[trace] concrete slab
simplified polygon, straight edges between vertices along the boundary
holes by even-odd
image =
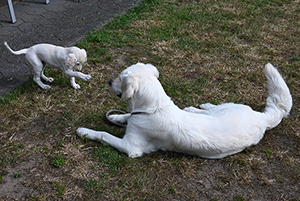
[[[17,21],[14,25],[10,21],[10,16],[7,6],[0,7],[0,96],[9,92],[26,81],[30,77],[31,71],[27,66],[23,55],[17,56],[10,53],[2,43],[6,40],[12,48],[16,50],[26,48],[38,43],[49,43],[62,46],[69,46],[74,45],[79,42],[82,38],[86,36],[86,33],[91,32],[95,29],[100,29],[107,23],[113,19],[113,17],[121,13],[125,13],[130,9],[139,4],[143,0],[88,0],[84,1],[68,0],[51,0],[50,4],[46,5],[44,0],[27,0],[14,4]]]

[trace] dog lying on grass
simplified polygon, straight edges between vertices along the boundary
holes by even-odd
[[[149,153],[159,150],[165,150],[179,152],[193,155],[197,155],[204,158],[217,159],[240,152],[249,146],[256,145],[263,137],[266,130],[273,128],[279,124],[283,118],[289,114],[292,106],[292,98],[289,90],[285,82],[277,70],[270,64],[265,65],[265,74],[267,78],[269,94],[264,112],[257,112],[252,110],[249,106],[231,103],[227,103],[219,105],[215,105],[208,103],[201,105],[199,109],[193,107],[189,107],[182,110],[177,107],[166,94],[158,79],[159,73],[155,67],[149,64],[139,63],[129,67],[121,73],[119,77],[110,82],[112,92],[124,100],[128,102],[128,111],[129,113],[109,116],[110,120],[121,123],[127,122],[126,132],[122,140],[106,132],[100,131],[96,131],[85,128],[77,128],[77,134],[92,140],[97,140],[110,145],[134,158],[142,156],[145,153]]]
[[[17,51],[12,50],[5,41],[4,44],[11,53],[18,55],[25,54],[25,56],[30,65],[32,66],[34,75],[33,79],[35,83],[37,83],[41,88],[46,89],[52,88],[48,85],[42,84],[41,78],[47,82],[52,82],[54,79],[50,77],[46,77],[43,72],[46,65],[47,64],[52,67],[60,69],[65,73],[66,77],[70,78],[71,86],[75,89],[79,89],[80,85],[75,82],[75,77],[87,81],[91,79],[91,76],[77,71],[82,71],[82,66],[87,60],[87,55],[85,50],[77,47],[68,47],[66,48],[49,44],[38,44],[31,47],[27,49],[24,49]]]

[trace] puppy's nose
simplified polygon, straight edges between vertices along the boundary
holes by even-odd
[[[111,80],[108,81],[110,82],[108,82],[110,86],[111,86],[113,82],[112,78]]]

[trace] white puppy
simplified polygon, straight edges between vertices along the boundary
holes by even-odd
[[[268,80],[269,95],[267,99],[266,107],[264,113],[254,111],[248,106],[239,104],[229,103],[218,105],[214,105],[209,103],[201,105],[201,109],[189,107],[182,110],[178,108],[166,94],[158,79],[159,73],[155,67],[149,64],[139,63],[128,68],[121,73],[119,77],[110,82],[111,87],[113,92],[124,100],[128,102],[128,114],[114,115],[108,116],[112,120],[121,123],[127,122],[127,126],[126,133],[122,139],[116,137],[106,132],[101,132],[83,128],[78,128],[77,133],[80,137],[85,135],[88,139],[101,141],[110,145],[127,154],[132,158],[141,156],[145,153],[149,153],[158,150],[166,150],[180,152],[193,155],[197,155],[204,158],[216,159],[240,152],[250,146],[257,144],[262,138],[265,131],[274,127],[280,123],[283,117],[288,115],[292,106],[292,99],[288,87],[279,73],[270,63],[265,66],[265,73]]]
[[[34,76],[33,80],[43,89],[47,89],[51,88],[49,85],[42,84],[41,78],[48,82],[52,82],[53,78],[45,76],[43,72],[47,63],[50,66],[63,70],[63,71],[68,78],[70,78],[71,86],[75,89],[79,89],[80,85],[75,82],[75,77],[88,81],[92,76],[88,75],[76,71],[82,71],[82,66],[87,60],[87,55],[85,50],[77,47],[71,47],[65,48],[49,44],[38,44],[31,47],[27,49],[23,49],[18,51],[13,51],[8,45],[5,41],[4,44],[7,48],[11,52],[16,55],[25,54],[27,60],[33,69]]]

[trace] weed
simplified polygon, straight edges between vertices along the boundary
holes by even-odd
[[[54,158],[53,156],[53,159],[51,163],[54,167],[59,168],[60,168],[64,165],[65,161],[64,156],[62,153],[57,154]]]
[[[94,179],[85,180],[85,186],[87,190],[100,193],[105,187],[108,181],[108,178],[102,178],[98,180]]]
[[[81,136],[81,138],[84,142],[88,142],[87,134],[85,134]]]
[[[57,144],[58,147],[62,147],[63,145],[64,144],[60,141],[58,141]]]
[[[110,172],[113,174],[117,173],[123,167],[127,164],[129,160],[127,156],[122,153],[121,153],[109,146],[105,145],[103,146],[98,146],[100,147],[96,149],[94,153],[94,157],[100,162],[98,163],[104,166],[104,167],[108,167]]]
[[[273,151],[271,149],[267,148],[264,150],[264,151],[266,155],[267,158],[270,159],[271,159],[273,155]]]
[[[58,192],[57,193],[58,196],[61,197],[62,197],[64,192],[66,188],[66,187],[61,184],[60,182],[56,182],[55,185],[57,189]]]
[[[21,175],[17,172],[15,172],[14,175],[15,178],[19,178],[20,176]]]
[[[241,195],[237,195],[234,197],[234,201],[242,201],[247,200]]]

